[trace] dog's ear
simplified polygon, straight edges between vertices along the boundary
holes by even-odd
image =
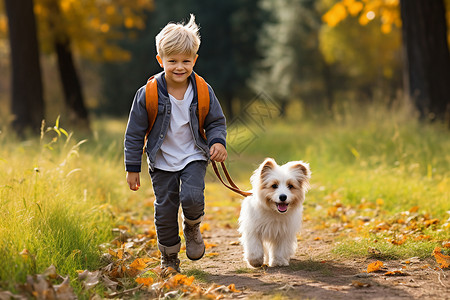
[[[309,190],[310,186],[309,180],[311,177],[311,172],[309,166],[309,164],[302,161],[294,161],[289,163],[289,166],[291,170],[295,171],[296,175],[297,173],[298,179],[300,184],[304,190],[305,191]]]
[[[261,165],[261,169],[260,174],[261,178],[263,178],[271,171],[275,168],[277,164],[276,163],[274,159],[270,158],[266,158],[264,162]]]
[[[301,171],[304,176],[308,179],[312,178],[311,177],[311,170],[310,172],[309,164],[302,161],[297,161],[296,163],[295,161],[292,167],[292,168],[296,168],[296,169]]]
[[[302,180],[306,179],[307,180],[311,178],[311,172],[308,163],[301,161],[293,161],[286,164],[289,168],[290,169],[300,173],[299,175],[304,179]]]

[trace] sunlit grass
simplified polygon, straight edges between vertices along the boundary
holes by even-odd
[[[76,279],[76,270],[94,270],[100,266],[100,251],[98,246],[112,239],[111,229],[131,216],[136,219],[152,218],[152,193],[150,180],[144,162],[140,192],[130,192],[126,184],[123,162],[123,134],[127,120],[96,120],[93,125],[95,133],[83,144],[76,143],[86,137],[70,138],[50,130],[42,140],[38,137],[22,143],[4,133],[0,134],[0,254],[0,288],[13,289],[16,282],[24,282],[26,275],[40,273],[53,263],[60,274],[67,274]],[[272,119],[265,128],[254,129],[257,135],[242,152],[236,153],[229,148],[228,168],[233,178],[243,190],[251,189],[249,177],[265,157],[273,157],[280,164],[293,160],[303,160],[309,162],[312,170],[311,189],[307,196],[305,210],[312,222],[320,222],[327,217],[327,208],[338,201],[346,205],[356,206],[363,202],[376,203],[377,199],[383,199],[381,218],[386,218],[419,205],[419,211],[444,221],[450,216],[445,212],[450,211],[450,131],[439,124],[425,125],[413,120],[405,111],[391,111],[375,106],[353,110],[346,108],[333,119],[320,116],[307,116],[291,110],[287,117]],[[450,238],[447,233],[430,228],[426,234],[432,236],[430,241],[408,241],[398,247],[378,236],[373,236],[368,229],[343,236],[333,252],[343,256],[354,255],[368,256],[367,247],[376,247],[385,257],[428,256],[438,240]],[[208,168],[206,192],[206,222],[213,220],[222,226],[236,227],[242,197],[228,190],[218,182],[212,170]],[[201,278],[203,273],[192,274]],[[236,271],[246,273],[247,269]]]
[[[361,202],[376,203],[377,199],[383,199],[383,214],[378,218],[387,218],[415,206],[419,206],[420,211],[440,220],[441,227],[450,216],[447,212],[450,211],[450,133],[444,124],[424,124],[416,121],[405,108],[390,110],[382,106],[374,104],[366,107],[346,106],[332,119],[321,116],[306,116],[290,111],[287,117],[271,119],[263,130],[257,127],[253,131],[258,132],[258,137],[252,140],[242,153],[230,153],[229,167],[232,176],[238,178],[238,185],[248,187],[251,173],[265,157],[273,157],[280,164],[293,160],[303,160],[309,162],[312,172],[311,189],[307,195],[305,206],[305,213],[310,214],[311,222],[320,222],[327,218],[327,208],[337,202],[347,205],[358,206]],[[382,248],[386,256],[401,257],[412,255],[423,257],[430,254],[437,241],[450,239],[449,233],[443,234],[444,229],[439,227],[435,230],[428,230],[432,240],[395,246],[386,242]],[[352,237],[343,237],[335,252],[341,255],[348,254],[368,255],[367,245],[351,240],[356,236],[368,235],[368,230],[353,233]]]
[[[125,204],[123,168],[119,154],[104,156],[105,151],[100,151],[93,145],[89,146],[90,151],[85,151],[83,142],[78,142],[62,128],[56,127],[45,133],[41,138],[37,137],[24,142],[17,142],[4,136],[0,136],[0,197],[0,288],[15,289],[15,282],[24,282],[27,275],[41,273],[52,264],[56,266],[58,273],[76,278],[76,271],[87,269],[94,270],[100,266],[100,254],[99,245],[112,239],[111,229],[117,221],[117,207]]]

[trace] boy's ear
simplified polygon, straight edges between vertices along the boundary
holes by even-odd
[[[161,67],[164,68],[163,66],[163,62],[161,57],[158,55],[156,55],[156,58]]]

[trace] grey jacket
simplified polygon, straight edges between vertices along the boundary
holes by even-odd
[[[142,86],[137,92],[134,98],[129,117],[124,140],[124,159],[127,172],[140,172],[145,136],[148,126],[148,117],[146,109],[145,90],[145,86]],[[205,141],[199,132],[198,109],[197,111],[198,99],[194,71],[189,78],[193,86],[194,94],[194,98],[190,107],[190,125],[196,144],[206,155],[209,159],[209,148],[216,143],[220,143],[226,146],[226,120],[219,102],[210,86],[208,85],[210,100],[210,105],[209,112],[205,118],[204,127],[207,139]],[[155,76],[157,80],[158,92],[158,111],[156,119],[148,138],[145,148],[149,169],[153,171],[157,152],[160,148],[166,135],[170,122],[171,104],[168,95],[164,72],[161,72]]]

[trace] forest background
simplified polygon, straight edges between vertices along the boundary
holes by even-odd
[[[223,291],[237,293],[233,283],[247,296],[280,291],[317,299],[334,297],[336,292],[376,296],[408,295],[414,298],[438,298],[449,289],[450,207],[450,71],[449,44],[450,0],[232,0],[228,1],[64,0],[0,0],[0,258],[0,297],[11,297],[10,292],[29,297],[66,293],[80,297],[119,297],[141,292],[143,297],[171,295],[201,295]],[[309,162],[313,173],[304,213],[305,228],[299,237],[299,248],[290,268],[249,270],[242,261],[236,228],[241,198],[225,189],[209,170],[206,179],[207,218],[203,228],[208,246],[206,258],[195,265],[182,256],[182,277],[165,278],[158,271],[159,257],[152,217],[154,197],[147,172],[143,172],[142,187],[138,193],[128,191],[123,163],[123,137],[127,117],[135,92],[152,75],[161,70],[155,59],[154,37],[169,22],[187,21],[191,12],[196,15],[202,38],[196,70],[212,85],[227,115],[228,168],[240,187],[250,189],[249,177],[265,157],[274,157],[278,163],[301,159]],[[371,263],[381,267],[380,259],[389,267],[400,266],[417,285],[413,289],[398,278],[386,281],[383,273],[350,281]],[[280,278],[293,286],[283,287],[273,279]],[[229,286],[211,288],[211,283]]]
[[[160,71],[155,59],[154,37],[166,23],[187,20],[189,13],[194,13],[201,28],[202,42],[196,71],[204,75],[215,89],[229,120],[233,119],[242,108],[257,95],[264,92],[280,105],[283,114],[289,103],[298,102],[312,115],[327,114],[331,116],[346,102],[364,103],[377,102],[390,106],[408,99],[422,120],[446,120],[448,114],[450,67],[448,48],[449,1],[350,0],[334,1],[285,0],[281,1],[259,0],[207,1],[147,1],[143,0],[121,1],[24,0],[0,2],[0,68],[0,98],[2,127],[12,123],[18,133],[28,128],[39,128],[42,118],[53,119],[62,114],[61,120],[89,130],[89,119],[101,115],[126,116],[135,92],[152,75]]]

